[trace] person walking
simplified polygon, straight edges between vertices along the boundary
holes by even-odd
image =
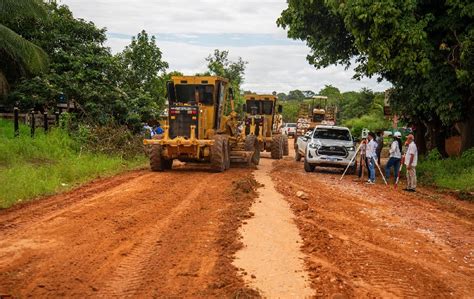
[[[407,140],[408,148],[405,157],[405,163],[407,171],[407,188],[403,190],[410,192],[415,192],[416,190],[417,181],[416,174],[416,170],[418,155],[417,147],[414,141],[414,137],[411,133],[407,136]]]
[[[155,134],[161,135],[165,132],[164,131],[161,127],[161,124],[158,122],[155,130]]]
[[[384,144],[383,131],[379,131],[377,134],[376,140],[375,140],[377,144],[376,150],[377,160],[380,167],[381,165],[381,153],[384,146]]]
[[[368,142],[366,148],[366,157],[368,166],[369,178],[367,182],[367,184],[374,184],[375,182],[375,165],[377,156],[376,153],[377,144],[375,140],[375,135],[373,132],[369,132],[368,138]]]
[[[385,171],[387,182],[389,179],[392,166],[394,169],[394,176],[396,181],[400,167],[400,165],[402,154],[402,150],[401,133],[399,132],[395,132],[394,135],[394,139],[392,143],[391,144],[389,152],[390,154],[389,159],[385,168]]]

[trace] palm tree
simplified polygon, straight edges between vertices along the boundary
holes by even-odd
[[[47,18],[47,13],[42,1],[36,0],[0,0],[0,96],[5,95],[8,90],[9,85],[7,80],[8,74],[18,74],[22,75],[29,74],[36,74],[46,70],[48,65],[48,56],[42,49],[33,43],[25,39],[3,24],[7,19],[24,18],[33,18],[43,20]]]

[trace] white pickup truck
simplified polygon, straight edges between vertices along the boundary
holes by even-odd
[[[285,123],[281,128],[281,134],[285,134],[289,136],[293,136],[294,137],[296,133],[296,123]]]
[[[295,147],[295,157],[296,161],[300,161],[303,156],[304,158],[304,169],[308,172],[313,172],[316,166],[329,167],[338,167],[345,168],[350,163],[349,173],[355,173],[356,169],[356,161],[351,161],[355,154],[355,148],[353,139],[348,128],[344,127],[319,125],[312,132],[308,132],[303,136],[301,136],[297,139]]]

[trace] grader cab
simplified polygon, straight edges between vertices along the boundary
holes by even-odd
[[[150,157],[150,166],[153,171],[162,171],[172,168],[173,160],[177,159],[183,162],[196,162],[209,163],[213,171],[220,172],[230,168],[230,161],[251,163],[252,152],[244,151],[244,141],[237,131],[238,122],[233,103],[233,92],[229,87],[229,83],[227,79],[215,76],[174,76],[167,84],[168,102],[168,121],[164,128],[164,133],[161,139],[145,139],[143,144],[152,146]],[[227,115],[225,111],[230,111]]]
[[[252,158],[256,165],[260,157],[259,152],[264,151],[270,152],[273,159],[281,159],[284,155],[288,155],[288,136],[281,134],[280,129],[282,125],[282,106],[277,104],[277,97],[274,95],[245,94],[245,104],[244,108],[245,116],[244,122],[245,126],[244,132],[246,137],[246,150],[252,150],[257,147],[257,155]]]

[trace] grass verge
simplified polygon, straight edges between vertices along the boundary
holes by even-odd
[[[13,126],[11,121],[0,120],[0,208],[8,208],[16,203],[38,197],[52,194],[70,189],[80,184],[102,176],[108,176],[145,165],[146,160],[144,156],[139,155],[132,158],[125,159],[117,153],[112,154],[96,153],[83,150],[83,145],[62,129],[56,128],[45,134],[39,128],[34,138],[30,138],[28,128],[23,126],[20,130],[20,137],[13,138]]]
[[[439,153],[435,150],[430,152],[430,153],[426,158],[421,160],[417,168],[421,182],[425,184],[431,185],[443,188],[455,190],[460,192],[460,197],[472,198],[471,194],[474,192],[474,149],[471,149],[463,153],[462,157],[453,157],[446,159],[442,159]]]

